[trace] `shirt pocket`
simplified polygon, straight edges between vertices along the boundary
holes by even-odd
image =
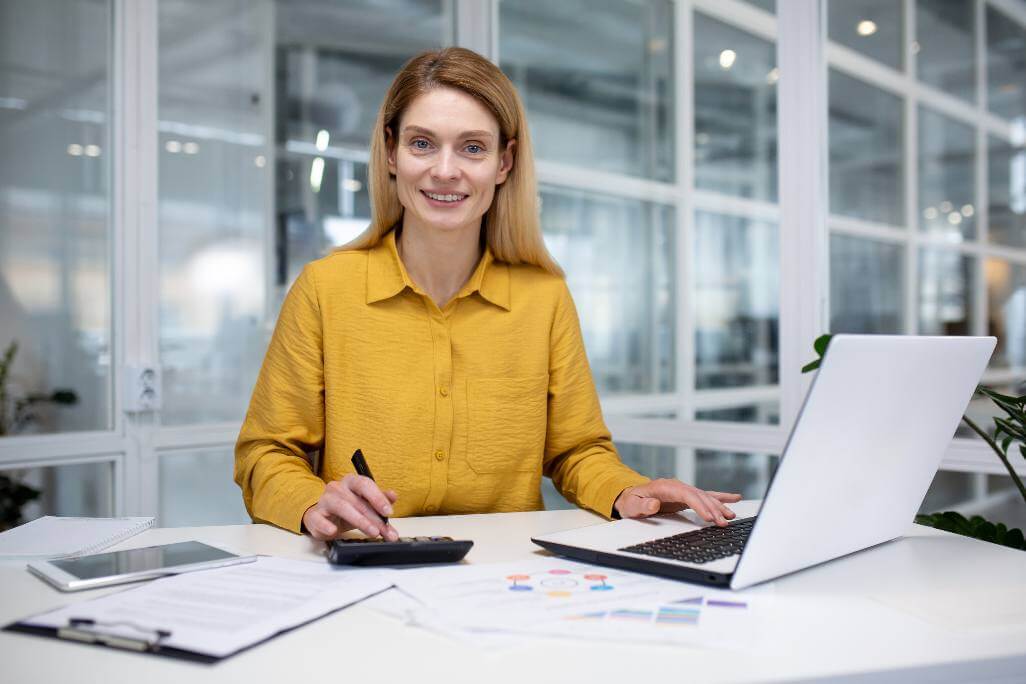
[[[547,427],[548,374],[530,377],[493,379],[470,379],[467,385],[468,417],[468,448],[467,459],[471,469],[478,474],[540,471]]]

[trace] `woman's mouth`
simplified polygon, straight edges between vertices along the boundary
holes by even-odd
[[[460,193],[437,193],[422,190],[421,192],[429,201],[432,205],[441,206],[452,206],[457,205],[466,199],[467,195]]]

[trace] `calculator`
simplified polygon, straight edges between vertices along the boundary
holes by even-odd
[[[451,537],[439,536],[418,536],[416,537],[400,537],[398,541],[391,542],[381,538],[351,538],[332,540],[328,545],[327,558],[331,563],[341,565],[364,566],[395,565],[457,562],[463,558],[474,544],[470,540],[455,540]]]

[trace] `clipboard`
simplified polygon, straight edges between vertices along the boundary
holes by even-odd
[[[16,622],[3,627],[2,631],[46,637],[134,652],[145,653],[205,664],[212,664],[231,656],[214,656],[162,645],[162,643],[170,634],[169,630],[140,628],[143,633],[136,637],[131,637],[110,631],[104,623],[99,623],[87,618],[69,620],[69,626],[60,628],[51,628]]]
[[[392,588],[394,570],[340,570],[325,562],[298,561],[262,556],[252,563],[167,577],[133,588],[86,600],[33,615],[3,627],[3,631],[56,639],[68,642],[212,665]],[[269,596],[290,595],[286,606],[279,600],[265,602],[255,601],[263,590]],[[196,610],[210,611],[209,623],[196,627]],[[159,614],[142,611],[155,601],[164,608]],[[209,604],[210,592],[219,590],[220,607]],[[145,623],[135,616],[147,615]]]

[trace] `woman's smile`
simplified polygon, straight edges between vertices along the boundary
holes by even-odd
[[[449,208],[461,206],[468,195],[464,193],[421,190],[421,194],[426,198],[431,206]]]

